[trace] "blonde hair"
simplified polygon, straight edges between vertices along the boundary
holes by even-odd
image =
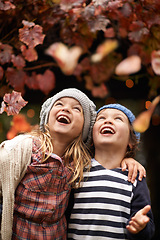
[[[90,169],[91,163],[91,155],[89,150],[86,145],[83,141],[82,138],[82,133],[78,138],[74,139],[74,140],[66,149],[64,153],[64,157],[66,165],[73,173],[73,176],[70,182],[71,185],[72,183],[72,187],[76,188],[80,186],[80,184],[83,179],[83,171],[85,167],[88,171]],[[51,155],[54,151],[54,147],[52,144],[52,139],[47,125],[45,125],[45,132],[42,132],[39,128],[39,127],[34,128],[29,134],[33,136],[38,137],[41,143],[41,147],[38,149],[42,151],[42,155],[43,157],[41,162],[45,162]],[[71,162],[73,162],[73,167],[71,167]],[[46,156],[46,152],[48,153]]]
[[[88,170],[89,172],[91,165],[91,155],[89,149],[86,145],[82,140],[82,134],[72,142],[67,148],[64,156],[67,161],[69,160],[71,162],[72,160],[74,165],[73,168],[68,167],[73,171],[73,177],[71,181],[73,187],[76,188],[80,187],[80,184],[83,179],[83,173],[84,169]]]

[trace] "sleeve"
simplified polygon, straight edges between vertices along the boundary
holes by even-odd
[[[142,181],[137,180],[137,186],[134,188],[133,193],[133,197],[131,203],[131,214],[130,218],[127,223],[128,224],[131,218],[141,209],[147,205],[151,205],[150,195],[148,187],[145,179],[144,177]],[[152,210],[150,210],[147,215],[150,219],[150,220],[144,229],[137,234],[134,234],[130,233],[127,229],[127,237],[131,240],[140,240],[138,239],[145,240],[150,240],[153,236],[155,231],[155,227],[154,222]]]
[[[67,208],[65,212],[66,219],[67,221],[67,225],[69,222],[71,213],[73,208],[74,202],[74,189],[71,190],[71,191],[69,200]]]

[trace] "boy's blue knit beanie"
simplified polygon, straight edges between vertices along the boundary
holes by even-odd
[[[130,123],[132,124],[135,119],[135,117],[133,113],[128,109],[124,106],[120,104],[116,104],[118,103],[114,104],[110,104],[102,106],[97,112],[97,115],[101,110],[109,108],[114,109],[116,109],[122,111],[128,118]],[[134,132],[138,141],[140,140],[140,133],[135,131]]]

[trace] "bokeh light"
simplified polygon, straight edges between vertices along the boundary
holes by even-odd
[[[27,117],[32,118],[35,116],[35,111],[33,109],[29,109],[27,112]]]
[[[126,85],[128,88],[132,88],[134,85],[134,84],[133,80],[129,79],[126,80]]]
[[[148,109],[149,109],[150,105],[151,105],[151,101],[146,101],[145,104],[145,108]]]

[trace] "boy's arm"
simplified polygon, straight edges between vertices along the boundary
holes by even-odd
[[[151,205],[150,196],[149,190],[145,179],[143,177],[143,180],[137,182],[137,185],[133,191],[133,198],[131,204],[131,216],[129,220],[128,219],[127,227],[129,224],[129,222],[131,222],[133,226],[137,220],[138,217],[138,219],[142,218],[141,219],[139,223],[141,226],[137,226],[137,228],[139,228],[139,233],[138,231],[134,233],[132,232],[134,231],[129,231],[128,226],[127,229],[127,237],[131,240],[140,240],[138,239],[145,240],[149,240],[153,237],[155,229],[153,218],[152,210],[149,208],[151,207],[146,205]],[[142,220],[146,221],[146,225],[145,223],[141,223],[144,221]],[[143,228],[142,231],[140,228]]]
[[[133,184],[135,180],[137,176],[137,175],[139,171],[139,178],[140,182],[143,178],[144,177],[146,177],[146,171],[144,167],[137,161],[132,158],[126,158],[122,160],[121,165],[122,171],[126,171],[124,170],[128,169],[128,181],[132,182]]]

